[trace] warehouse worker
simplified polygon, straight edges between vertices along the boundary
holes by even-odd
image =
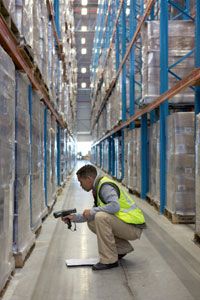
[[[113,268],[118,266],[118,260],[125,256],[128,253],[132,252],[133,248],[128,240],[135,240],[140,238],[142,231],[146,226],[144,217],[142,212],[136,205],[134,201],[125,190],[120,187],[111,179],[106,176],[97,175],[97,171],[95,167],[88,164],[79,169],[76,174],[82,188],[88,192],[92,190],[95,201],[94,207],[84,210],[82,214],[74,214],[63,218],[64,223],[69,219],[75,222],[87,222],[89,229],[97,235],[98,247],[100,261],[91,268],[94,270],[103,270]]]

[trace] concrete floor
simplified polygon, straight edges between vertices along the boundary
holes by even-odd
[[[86,224],[77,224],[77,231],[73,232],[67,229],[65,224],[51,215],[44,221],[41,233],[38,238],[34,250],[22,269],[18,269],[10,282],[2,300],[63,300],[67,299],[74,300],[145,300],[200,300],[200,248],[192,242],[194,226],[188,225],[172,225],[165,216],[159,215],[154,208],[144,201],[137,199],[137,203],[144,211],[148,227],[144,232],[141,239],[133,243],[135,251],[121,260],[119,268],[98,272],[92,271],[90,267],[66,268],[65,259],[74,258],[89,258],[98,256],[96,238],[88,229]],[[54,210],[76,208],[80,212],[85,208],[92,206],[93,202],[91,194],[86,192],[81,189],[74,174],[55,204]]]

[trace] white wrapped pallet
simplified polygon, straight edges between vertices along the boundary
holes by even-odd
[[[130,166],[129,165],[129,160],[128,162],[129,155],[130,135],[130,131],[127,129],[125,129],[124,132],[124,177],[122,181],[125,186],[128,186],[128,175],[129,171],[128,171]]]
[[[103,170],[106,172],[110,171],[109,170],[109,144],[108,140],[105,140],[103,143]]]
[[[166,208],[170,213],[182,216],[195,216],[195,173],[194,166],[195,160],[194,152],[195,154],[194,135],[194,113],[190,112],[185,113],[180,111],[179,113],[175,113],[169,116],[167,122],[168,126],[167,147],[167,199]]]
[[[51,119],[51,160],[52,174],[51,178],[52,194],[52,198],[55,199],[56,192],[57,180],[57,168],[56,170],[57,164],[57,143],[56,138],[57,128],[56,124],[57,124],[54,116],[52,116]]]
[[[160,87],[158,83],[160,78],[160,21],[148,21],[144,27],[143,36],[143,48],[142,46],[143,56],[142,75],[143,79],[142,96],[141,104],[147,104],[152,102],[157,97],[160,95]],[[194,48],[194,22],[190,21],[174,21],[170,20],[169,23],[169,46],[168,55],[169,65],[172,65],[179,60],[185,56],[190,51]],[[192,55],[183,60],[170,70],[180,78],[182,78],[188,74],[194,67],[194,54],[190,54]],[[173,97],[173,99],[168,102],[177,103],[194,103],[194,92],[189,87],[182,92]],[[178,82],[177,78],[169,74],[169,89]],[[184,33],[184,40],[183,37],[183,31]]]
[[[35,231],[41,226],[41,204],[42,192],[41,188],[42,188],[40,184],[41,180],[40,180],[42,164],[41,163],[41,146],[40,113],[40,99],[39,95],[35,92],[33,90],[32,95],[32,104],[31,127],[31,159],[32,163],[31,168],[31,222],[32,230]]]
[[[135,161],[134,165],[136,166],[136,190],[139,194],[141,191],[141,128],[136,128],[136,152]]]
[[[14,261],[12,253],[13,231],[13,202],[14,196],[13,192],[14,188],[15,152],[15,102],[15,68],[13,62],[0,46],[0,119],[0,193],[0,243],[1,247],[0,254],[0,291],[3,288],[14,267]]]
[[[16,114],[15,147],[15,157],[16,161],[15,176],[15,187],[14,210],[14,222],[13,245],[13,249],[15,257],[16,266],[19,267],[23,266],[24,261],[30,249],[33,245],[35,241],[35,237],[31,231],[30,208],[30,173],[31,155],[30,140],[30,114],[29,116],[28,90],[30,82],[25,74],[16,71]]]
[[[195,178],[196,182],[195,187],[195,193],[196,211],[196,216],[195,231],[195,235],[196,233],[198,240],[200,237],[200,114],[198,114],[196,118],[197,122],[196,123],[196,146],[195,144],[196,150],[196,155],[195,168],[195,172],[196,176]]]
[[[51,113],[48,109],[47,112],[47,127],[46,146],[46,187],[47,191],[46,192],[47,196],[46,203],[49,208],[52,207],[53,202],[52,195],[52,187],[51,182],[52,174],[52,170],[51,151]]]
[[[47,211],[48,212],[45,200],[45,195],[44,178],[44,110],[45,106],[43,102],[40,102],[40,135],[41,141],[40,145],[41,149],[41,163],[40,180],[40,184],[41,198],[41,216],[42,218],[47,215]]]

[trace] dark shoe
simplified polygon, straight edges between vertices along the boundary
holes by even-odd
[[[128,254],[126,253],[122,254],[118,254],[118,259],[120,260],[121,259],[126,255]]]
[[[118,261],[114,262],[116,263],[106,264],[100,263],[100,262],[92,266],[92,270],[104,270],[113,268],[118,266]]]

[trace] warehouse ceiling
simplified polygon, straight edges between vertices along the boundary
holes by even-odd
[[[78,141],[91,141],[90,130],[91,106],[90,93],[90,69],[91,63],[94,33],[96,22],[96,17],[98,2],[98,0],[74,0],[73,4],[74,8],[75,28],[75,36],[77,56],[78,72],[78,80],[77,103],[77,125]]]

